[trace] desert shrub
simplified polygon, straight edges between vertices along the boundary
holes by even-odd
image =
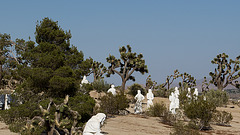
[[[80,88],[80,92],[86,94],[88,94],[92,89],[93,91],[93,87],[91,83],[87,83],[89,84],[81,84]]]
[[[199,100],[192,100],[191,102],[185,103],[183,107],[184,111],[184,113],[191,121],[195,123],[196,127],[199,127],[200,130],[210,129],[210,125],[209,123],[211,120],[216,109],[216,107],[213,103],[203,99],[203,96],[199,96],[198,99]]]
[[[141,94],[144,95],[146,95],[146,92],[144,88],[142,88],[144,87],[139,84],[135,83],[129,87],[129,91],[130,89],[129,94],[130,94],[134,96],[136,95],[138,90],[141,90]]]
[[[214,104],[218,107],[220,107],[227,104],[229,97],[227,92],[218,90],[209,90],[206,94],[206,98],[208,101],[213,103]]]
[[[233,118],[231,114],[232,113],[229,113],[225,111],[216,111],[213,115],[213,120],[211,121],[216,122],[217,125],[227,126]]]
[[[177,122],[173,124],[173,131],[169,134],[172,135],[200,135],[199,131],[195,130],[191,128],[187,125],[186,125],[181,121],[177,121]]]
[[[97,91],[98,92],[108,92],[106,91],[110,88],[110,84],[109,84],[105,81],[102,79],[98,80],[97,80],[92,83],[92,85],[93,89]]]
[[[161,120],[162,122],[163,123],[169,125],[173,125],[176,121],[177,120],[175,116],[170,112],[168,111],[169,112],[165,112]]]
[[[166,112],[167,114],[167,109],[166,105],[162,102],[160,103],[155,103],[154,105],[150,106],[150,107],[146,112],[146,113],[148,116],[157,117],[163,117]]]
[[[100,111],[101,111],[107,114],[118,114],[119,112],[119,110],[125,110],[128,106],[129,108],[128,102],[129,104],[129,101],[126,96],[127,95],[121,94],[123,93],[118,94],[115,96],[112,95],[112,93],[107,93],[106,95],[101,98],[100,107]]]
[[[158,90],[152,91],[155,97],[164,97],[165,95],[165,91],[157,89]]]

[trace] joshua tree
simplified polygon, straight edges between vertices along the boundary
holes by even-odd
[[[176,78],[177,80],[177,78],[182,76],[182,73],[181,75],[177,69],[175,71],[174,69],[174,74],[169,76],[167,76],[166,81],[162,86],[164,87],[167,86],[167,90],[169,90],[171,85]]]
[[[226,86],[230,84],[238,88],[240,87],[239,82],[235,79],[238,79],[240,75],[240,69],[239,65],[240,63],[239,58],[240,60],[240,55],[234,60],[230,59],[230,61],[228,61],[228,55],[224,53],[218,55],[216,55],[218,56],[211,61],[212,64],[216,64],[218,65],[214,72],[210,72],[209,74],[212,78],[213,79],[209,82],[215,85],[219,90],[223,90]],[[233,64],[233,69],[232,67]]]
[[[134,71],[140,72],[141,74],[148,73],[147,65],[145,65],[145,59],[144,61],[143,56],[141,53],[137,55],[137,54],[132,52],[130,45],[127,45],[127,48],[123,46],[119,48],[120,56],[121,54],[120,59],[114,58],[116,57],[112,55],[108,55],[110,56],[106,58],[107,62],[111,64],[110,65],[108,68],[108,72],[107,77],[110,77],[111,74],[115,74],[116,73],[121,77],[122,81],[122,91],[124,91],[126,82],[129,80],[131,80],[135,81],[135,77],[133,76],[132,75]],[[116,69],[119,68],[119,70]]]
[[[205,92],[209,90],[210,81],[209,83],[206,78],[207,77],[204,77],[204,81],[202,83],[202,92]]]
[[[154,89],[156,87],[157,83],[158,82],[152,81],[151,76],[152,75],[149,75],[146,80],[146,90],[150,89]]]
[[[194,79],[194,77],[189,74],[185,72],[185,73],[180,75],[181,79],[182,77],[182,82],[179,82],[179,87],[183,88],[182,89],[182,90],[186,90],[187,88],[191,88],[195,86],[196,86],[196,79]]]
[[[91,62],[91,72],[89,73],[93,73],[94,79],[94,81],[101,79],[105,78],[102,76],[107,72],[107,68],[100,62],[95,61],[94,62],[92,58],[90,58]]]

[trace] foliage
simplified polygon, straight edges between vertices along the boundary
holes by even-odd
[[[0,89],[6,88],[5,89],[10,87],[9,82],[12,78],[16,79],[16,68],[19,63],[19,61],[17,57],[16,56],[17,52],[14,51],[16,47],[14,47],[14,43],[11,40],[11,36],[5,33],[6,34],[1,34],[0,32]]]
[[[79,88],[79,81],[82,76],[90,72],[90,61],[84,61],[82,51],[79,52],[75,46],[70,47],[70,40],[71,36],[70,31],[66,32],[57,24],[59,23],[47,18],[46,17],[36,25],[36,30],[35,34],[37,46],[33,42],[21,43],[23,47],[27,48],[22,53],[22,60],[26,63],[19,66],[18,71],[23,79],[23,83],[21,87],[26,91],[30,91],[36,94],[43,92],[46,96],[51,97],[60,97],[64,98],[66,94],[73,96]],[[31,47],[25,47],[29,45]]]
[[[209,123],[211,120],[216,109],[216,107],[213,103],[208,101],[209,100],[204,100],[203,96],[199,96],[197,100],[193,100],[190,102],[186,102],[183,107],[184,113],[195,125],[199,126],[200,131],[201,130],[208,129],[210,128],[210,124]]]
[[[94,62],[92,58],[90,58],[91,64],[91,73],[93,73],[94,79],[94,81],[96,81],[100,79],[101,79],[105,78],[102,76],[107,72],[107,68],[100,62],[95,61]]]
[[[155,103],[154,105],[150,106],[151,107],[147,110],[146,114],[153,117],[163,117],[168,111],[166,105],[162,102],[160,103]]]
[[[157,84],[157,82],[153,81],[152,82],[151,75],[149,75],[146,80],[146,90],[151,89],[153,89],[154,90]]]
[[[100,110],[106,114],[119,114],[120,109],[121,110],[125,110],[129,105],[128,106],[129,101],[126,96],[122,93],[120,93],[115,96],[112,95],[112,93],[107,93],[106,95],[101,98],[100,106]]]
[[[121,77],[122,83],[122,91],[124,91],[126,82],[129,80],[135,81],[135,77],[133,76],[132,75],[134,71],[139,72],[142,74],[147,73],[148,73],[147,65],[145,65],[145,59],[144,61],[143,56],[141,53],[137,55],[137,54],[132,52],[132,47],[131,49],[130,45],[127,45],[127,48],[123,46],[121,48],[120,46],[119,52],[121,56],[120,55],[120,59],[114,58],[116,57],[112,55],[108,55],[110,56],[106,58],[107,62],[111,64],[110,65],[108,68],[108,72],[107,77],[110,77],[111,74],[115,74],[116,73]],[[118,70],[116,69],[121,68]]]
[[[196,79],[192,76],[189,74],[185,72],[184,74],[181,74],[182,81],[180,82],[179,83],[179,89],[186,90],[188,89],[186,88],[191,88],[195,86],[196,86]]]
[[[224,126],[228,125],[233,118],[231,114],[232,113],[229,113],[225,111],[216,111],[213,115],[213,120],[212,121],[216,122],[217,125],[221,125]]]
[[[231,85],[235,86],[237,89],[238,87],[239,89],[240,85],[238,81],[234,81],[240,77],[240,69],[239,65],[240,63],[239,58],[240,60],[240,55],[235,58],[237,59],[233,60],[231,58],[229,62],[228,59],[228,55],[224,53],[217,55],[217,57],[212,60],[211,63],[213,64],[217,64],[217,68],[215,68],[214,72],[210,72],[209,74],[212,78],[213,79],[209,82],[215,85],[219,90],[223,90],[226,86],[230,84]]]
[[[101,92],[107,92],[110,87],[110,84],[109,84],[105,81],[102,79],[98,79],[100,80],[97,80],[92,83],[93,89],[100,93]]]
[[[170,133],[170,135],[200,135],[199,131],[195,130],[191,128],[187,125],[186,125],[181,121],[176,121],[178,122],[174,123],[173,128],[173,132]]]
[[[47,109],[44,109],[43,106],[39,105],[40,110],[41,112],[41,116],[34,116],[31,120],[27,122],[27,124],[23,130],[23,132],[29,132],[33,131],[33,133],[36,131],[32,130],[36,127],[34,126],[43,127],[44,127],[46,131],[49,135],[58,134],[61,132],[62,132],[65,134],[70,134],[68,135],[76,134],[81,132],[77,126],[78,121],[82,118],[81,117],[78,112],[71,109],[68,104],[69,96],[67,95],[64,100],[60,105],[55,104],[51,98],[50,101],[47,106]],[[52,115],[52,109],[54,113]]]
[[[144,95],[146,95],[146,92],[143,86],[139,84],[135,83],[133,84],[129,87],[130,92],[129,90],[129,94],[132,94],[130,95],[135,96],[136,95],[138,90],[141,90],[141,94]]]
[[[216,90],[210,89],[212,90],[207,91],[205,95],[207,100],[212,103],[217,107],[220,107],[227,104],[228,102],[229,97],[228,93],[224,91]]]

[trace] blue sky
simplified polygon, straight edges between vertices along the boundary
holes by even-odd
[[[184,0],[126,0],[117,1],[109,0],[77,0],[73,1],[53,0],[49,1],[45,0],[39,1],[27,0],[21,1],[20,0],[1,1],[0,8],[1,15],[0,20],[0,33],[6,33],[11,35],[13,40],[20,38],[27,40],[29,36],[35,41],[34,34],[37,20],[42,20],[45,16],[59,22],[60,26],[65,30],[71,30],[72,36],[71,43],[84,53],[86,59],[91,56],[94,60],[104,63],[107,67],[106,57],[110,54],[119,56],[118,50],[120,46],[130,44],[134,52],[143,53],[147,65],[150,73],[143,76],[136,72],[136,83],[145,84],[146,77],[151,73],[152,79],[160,83],[164,82],[167,75],[171,75],[176,68],[181,72],[186,72],[191,74],[197,79],[201,79],[205,76],[209,77],[209,72],[214,70],[216,66],[211,64],[211,60],[217,55],[224,52],[228,54],[230,58],[234,58],[240,55],[240,0],[200,0],[202,1]],[[120,79],[116,74],[113,77],[106,79],[109,83],[113,83],[120,86]],[[93,79],[89,77],[90,82]],[[131,85],[130,81],[127,85]]]

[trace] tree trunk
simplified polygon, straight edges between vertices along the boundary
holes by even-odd
[[[122,91],[123,93],[125,89],[126,81],[124,80],[122,80]]]

